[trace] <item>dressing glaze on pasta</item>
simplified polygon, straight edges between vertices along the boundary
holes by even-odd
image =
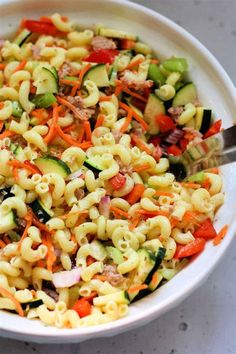
[[[43,323],[61,328],[68,327],[92,326],[119,319],[127,315],[129,304],[151,293],[181,270],[191,256],[203,250],[207,239],[215,238],[216,233],[212,224],[215,213],[223,203],[222,180],[216,168],[200,173],[180,184],[169,170],[168,155],[180,155],[186,148],[219,131],[221,122],[211,123],[211,110],[200,104],[194,83],[186,82],[185,75],[188,68],[186,59],[173,56],[160,63],[149,46],[132,34],[100,25],[93,29],[80,29],[65,17],[55,14],[38,20],[23,20],[15,40],[0,40],[0,309],[15,312],[30,319],[40,319]]]

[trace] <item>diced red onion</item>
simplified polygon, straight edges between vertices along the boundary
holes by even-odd
[[[184,133],[182,130],[178,129],[174,129],[164,140],[166,142],[170,144],[177,144],[179,140],[183,137]]]
[[[81,268],[75,268],[69,271],[63,271],[55,273],[52,276],[52,281],[55,287],[58,288],[70,287],[76,284],[80,281]]]
[[[100,214],[107,218],[109,218],[110,212],[110,198],[109,196],[105,196],[101,198],[99,205],[99,210]]]
[[[69,176],[65,179],[69,181],[80,177],[84,174],[83,173],[82,169],[80,169],[76,171],[69,175]]]

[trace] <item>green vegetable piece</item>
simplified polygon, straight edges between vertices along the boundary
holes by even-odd
[[[149,65],[148,74],[148,79],[154,81],[155,85],[159,87],[159,86],[164,84],[166,80],[165,76],[162,74],[160,69],[158,65],[156,64],[151,64]]]
[[[170,72],[176,72],[183,73],[188,70],[188,64],[185,58],[180,58],[175,57],[168,59],[162,64],[164,68],[165,69]]]
[[[47,108],[51,106],[52,104],[56,102],[56,98],[55,97],[52,93],[46,93],[44,94],[36,95],[32,101],[35,105],[36,107],[41,108]]]
[[[200,172],[199,172],[187,178],[189,179],[186,179],[190,182],[193,182],[201,184],[204,182],[205,177],[205,173],[202,171]]]
[[[106,249],[107,252],[109,257],[113,260],[115,264],[119,264],[125,261],[124,260],[124,259],[122,254],[120,250],[116,249],[115,247],[107,246]]]
[[[21,118],[22,115],[24,111],[22,107],[18,101],[13,101],[12,104],[12,114],[14,117]]]
[[[66,76],[62,79],[74,81],[78,81],[78,77],[72,76]]]

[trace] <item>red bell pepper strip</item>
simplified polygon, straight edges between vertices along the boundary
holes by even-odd
[[[73,310],[77,312],[80,317],[81,318],[85,317],[91,314],[91,310],[92,306],[88,300],[82,298],[77,300],[72,308]]]
[[[126,50],[133,49],[135,45],[135,41],[134,40],[126,39],[121,39],[120,42],[121,49]]]
[[[157,115],[155,118],[156,122],[159,126],[161,134],[162,133],[164,133],[170,130],[176,129],[175,128],[175,124],[171,118],[169,116],[165,115]]]
[[[205,220],[197,230],[193,234],[195,238],[199,238],[210,239],[215,238],[217,235],[217,233],[210,219],[209,218]]]
[[[168,147],[167,148],[167,153],[170,155],[178,156],[178,155],[182,154],[182,152],[180,148],[176,145],[172,145]]]
[[[115,49],[100,49],[93,51],[89,56],[82,60],[89,62],[108,64],[112,64],[115,58],[119,53],[119,51]]]
[[[126,181],[126,177],[120,173],[117,174],[117,175],[113,177],[109,180],[114,190],[119,190],[125,185]]]
[[[59,36],[64,35],[64,33],[60,31],[55,27],[53,23],[49,23],[49,21],[45,21],[29,20],[24,20],[22,24],[24,27],[25,28],[32,32],[40,34],[55,36]]]
[[[189,142],[187,139],[183,138],[182,139],[181,138],[179,142],[181,150],[184,151],[185,151]]]
[[[175,259],[178,259],[192,256],[200,252],[204,249],[206,241],[204,238],[196,238],[195,240],[186,245],[180,245],[178,246],[174,256]]]
[[[151,143],[155,146],[159,145],[161,141],[161,137],[159,136],[152,136],[148,141],[148,143]]]
[[[204,135],[203,138],[205,139],[211,136],[220,132],[222,123],[222,122],[221,118],[220,120],[216,121],[209,129]]]

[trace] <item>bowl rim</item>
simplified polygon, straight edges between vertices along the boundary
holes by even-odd
[[[169,296],[167,300],[157,304],[139,313],[111,322],[91,327],[83,327],[72,329],[60,329],[52,327],[54,331],[45,331],[45,327],[34,329],[29,328],[25,329],[21,327],[16,329],[6,323],[0,327],[0,332],[3,336],[16,335],[24,335],[36,341],[43,338],[47,341],[53,340],[58,342],[62,342],[66,339],[73,339],[78,342],[92,338],[103,337],[112,335],[115,330],[116,334],[138,327],[141,323],[141,319],[145,323],[149,322],[176,306],[181,302],[200,285],[203,281],[214,269],[224,254],[232,240],[236,229],[236,221],[229,226],[227,238],[222,243],[219,251],[211,262],[207,270],[199,272],[198,276],[182,286],[179,290],[174,292],[174,294]],[[228,93],[236,108],[236,88],[226,72],[219,62],[211,52],[196,38],[186,30],[167,17],[157,12],[142,5],[126,0],[104,0],[104,3],[114,3],[118,5],[123,5],[131,10],[135,9],[157,20],[179,34],[183,39],[191,44],[200,51],[201,55],[220,76],[224,86],[228,87]],[[16,0],[2,0],[0,6],[15,3],[19,2]]]

